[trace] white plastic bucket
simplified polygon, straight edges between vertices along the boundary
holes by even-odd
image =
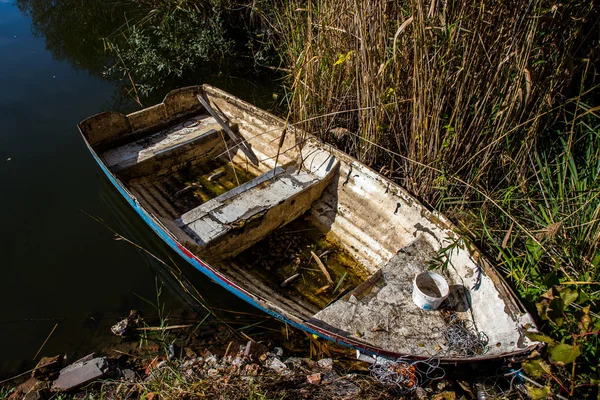
[[[413,302],[419,307],[425,310],[434,310],[438,308],[441,303],[445,300],[449,293],[449,286],[445,279],[439,274],[431,271],[427,271],[418,274],[414,279],[413,284]]]

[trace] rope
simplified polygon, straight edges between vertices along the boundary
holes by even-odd
[[[371,376],[381,383],[391,388],[400,395],[404,395],[413,391],[430,381],[445,378],[445,373],[444,369],[440,367],[440,361],[439,357],[432,357],[426,360],[421,360],[415,361],[408,358],[401,357],[395,360],[377,357],[375,361],[369,368]]]
[[[484,354],[488,349],[488,344],[489,340],[486,334],[476,329],[472,321],[459,319],[456,315],[452,315],[448,327],[441,332],[442,336],[448,344],[448,352],[457,355],[468,357]]]

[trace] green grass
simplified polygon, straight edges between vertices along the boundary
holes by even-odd
[[[600,323],[598,302],[600,298],[600,255],[598,248],[600,237],[600,117],[578,118],[571,114],[572,130],[569,135],[558,134],[554,140],[530,155],[530,175],[525,185],[502,188],[493,194],[508,212],[511,219],[483,203],[479,209],[471,209],[470,214],[478,221],[470,226],[490,253],[497,255],[498,266],[512,281],[520,294],[532,308],[532,312],[539,317],[542,331],[551,337],[546,356],[552,363],[544,377],[558,385],[559,380],[569,395],[580,394],[591,395],[589,385],[597,386]],[[562,358],[553,351],[564,348],[577,357]],[[519,221],[521,228],[516,228],[512,219]]]
[[[4,400],[9,398],[12,393],[13,393],[14,389],[13,387],[3,386],[1,387],[0,388],[0,400]]]

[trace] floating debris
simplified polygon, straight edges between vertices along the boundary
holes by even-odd
[[[310,251],[310,253],[312,257],[315,261],[323,273],[330,285],[334,283],[330,275],[325,266],[319,257],[312,251]]]
[[[285,280],[280,286],[283,288],[284,288],[289,285],[289,284],[301,276],[300,275],[299,273],[296,273]]]
[[[140,326],[142,319],[140,314],[135,310],[131,310],[128,317],[120,321],[111,327],[111,331],[114,335],[123,337],[127,336],[131,334]]]
[[[301,218],[279,229],[273,234],[244,252],[229,263],[233,269],[246,271],[264,282],[275,290],[281,289],[281,284],[291,276],[300,273],[300,278],[286,285],[285,290],[286,296],[297,296],[320,309],[325,307],[338,295],[361,284],[369,275],[359,262],[332,237],[320,231],[308,218]],[[310,252],[316,254],[334,283],[329,281],[317,262]],[[333,289],[339,284],[338,290]]]
[[[324,286],[323,286],[315,291],[315,295],[319,295],[327,291],[331,288],[331,285],[329,284]]]
[[[107,359],[104,357],[92,358],[89,356],[61,370],[58,379],[53,383],[52,388],[55,391],[68,391],[73,390],[106,376],[110,371]]]
[[[214,173],[208,177],[208,181],[211,182],[212,182],[225,175],[226,175],[226,173],[225,169],[221,169],[219,170],[218,170]]]
[[[313,385],[317,385],[321,383],[322,377],[320,373],[314,373],[316,374],[308,375],[307,377],[307,381],[308,383]]]

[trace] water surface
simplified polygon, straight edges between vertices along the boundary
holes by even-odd
[[[54,326],[58,324],[39,356],[66,353],[72,357],[84,355],[112,339],[107,328],[132,309],[140,309],[151,315],[154,310],[140,298],[156,299],[156,276],[162,274],[160,267],[136,248],[114,238],[113,234],[89,215],[106,221],[111,227],[164,259],[179,264],[192,278],[206,298],[229,308],[242,307],[241,303],[219,287],[192,271],[147,228],[101,173],[81,140],[75,124],[91,115],[106,110],[133,110],[137,106],[124,93],[119,82],[105,80],[102,73],[110,59],[103,49],[101,35],[123,23],[123,13],[109,12],[105,2],[61,0],[50,2],[19,0],[17,4],[0,0],[0,222],[1,263],[0,296],[0,379],[32,366],[35,362],[34,356]],[[219,75],[183,78],[186,83],[214,83],[259,104],[266,94],[254,82]],[[168,308],[177,311],[183,307],[177,291],[163,291],[162,299]],[[162,88],[154,95],[158,98],[172,88]]]

